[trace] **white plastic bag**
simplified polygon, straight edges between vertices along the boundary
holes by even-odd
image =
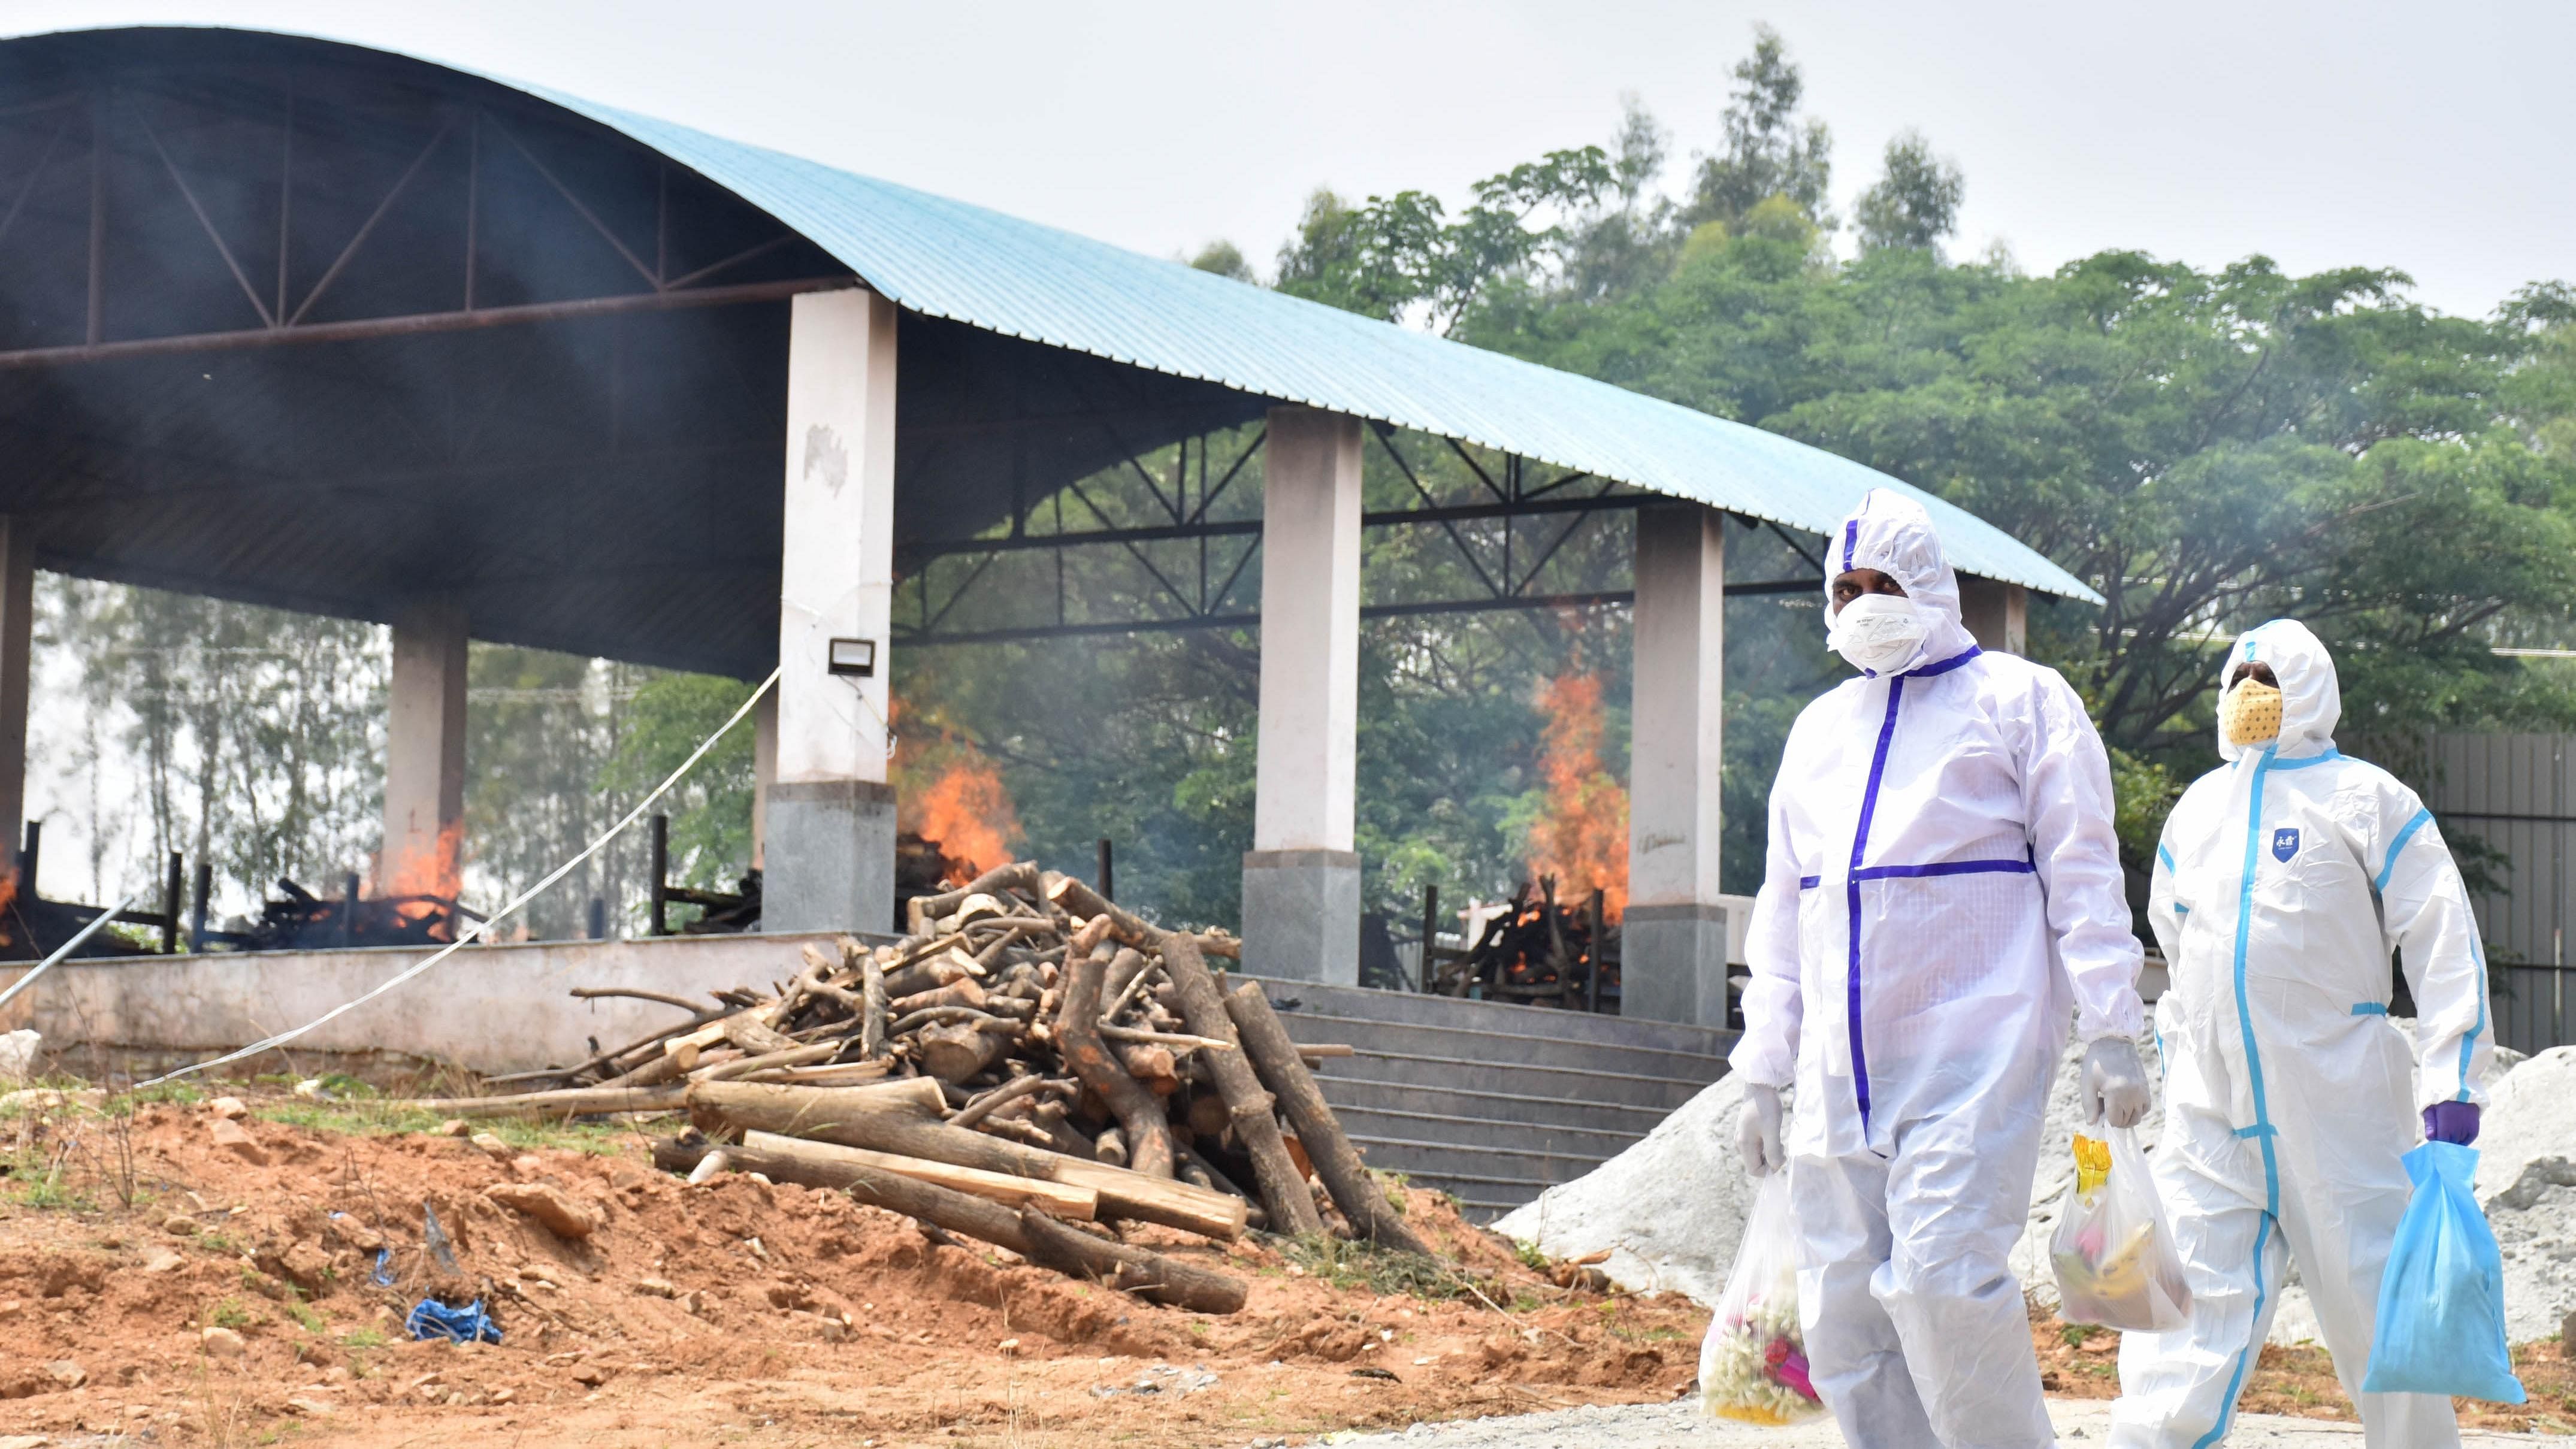
[[[2060,1294],[2059,1316],[2071,1323],[2093,1324],[2129,1331],[2164,1331],[2180,1328],[2188,1321],[2190,1297],[2173,1240],[2145,1159],[2130,1129],[2110,1128],[2108,1141],[2079,1135],[2073,1140],[2079,1171],[2064,1200],[2050,1249]]]
[[[1811,1384],[1803,1342],[1796,1275],[1796,1239],[1786,1170],[1775,1170],[1761,1182],[1726,1284],[1702,1347],[1699,1378],[1702,1407],[1713,1416],[1767,1425],[1785,1425],[1823,1412]]]

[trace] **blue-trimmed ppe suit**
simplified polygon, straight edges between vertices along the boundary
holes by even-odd
[[[2077,695],[2055,671],[2010,655],[1980,653],[1959,621],[1957,586],[1924,510],[1899,494],[1874,490],[1830,544],[1829,573],[1869,567],[1891,574],[1934,619],[1922,650],[1892,674],[1849,679],[1812,703],[1793,725],[1770,801],[1766,874],[1749,927],[1745,1030],[1729,1061],[1748,1081],[1797,1090],[1785,1148],[1800,1239],[1802,1317],[1813,1380],[1850,1444],[1869,1449],[2024,1449],[2052,1444],[2021,1289],[2007,1262],[2027,1218],[2048,1089],[2071,1019],[2086,1041],[2143,1032],[2135,979],[2142,957],[2123,892],[2106,755]]]
[[[2418,796],[2383,770],[2334,749],[2340,690],[2325,646],[2301,623],[2275,620],[2240,637],[2223,667],[2267,661],[2284,693],[2282,735],[2267,747],[2220,746],[2229,763],[2194,782],[2168,817],[2153,874],[2149,915],[2172,975],[2156,1014],[2165,1067],[2164,1133],[2152,1159],[2195,1302],[2186,1329],[2125,1336],[2112,1443],[2137,1449],[2195,1449],[2220,1443],[2276,1308],[2287,1259],[2296,1259],[2344,1388],[2357,1404],[2373,1449],[2439,1449],[2459,1443],[2450,1401],[2434,1395],[2362,1395],[2382,1272],[2411,1189],[2400,1157],[2420,1139],[2419,1108],[2444,1100],[2479,1103],[2492,1049],[2483,954],[2459,872]],[[2418,1013],[2412,1042],[2388,1019],[2392,950],[2400,950]]]

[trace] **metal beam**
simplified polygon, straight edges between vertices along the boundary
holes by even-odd
[[[0,369],[20,369],[259,348],[298,343],[324,343],[412,336],[647,312],[780,301],[802,293],[840,289],[861,285],[855,276],[789,280],[371,319],[14,350],[0,353]]]

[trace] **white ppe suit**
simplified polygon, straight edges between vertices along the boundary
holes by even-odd
[[[2149,914],[2171,974],[2156,1014],[2165,1066],[2164,1134],[2151,1160],[2195,1301],[2185,1329],[2124,1337],[2113,1443],[2143,1449],[2205,1449],[2226,1437],[2236,1400],[2277,1308],[2286,1256],[2296,1258],[2343,1386],[2359,1406],[2371,1447],[2433,1449],[2459,1443],[2450,1402],[2439,1396],[2362,1394],[2382,1273],[2411,1189],[2400,1157],[2420,1139],[2419,1108],[2444,1100],[2484,1104],[2480,1082],[2492,1059],[2483,953],[2458,870],[2418,796],[2383,770],[2335,750],[2340,690],[2325,646],[2301,623],[2274,620],[2245,634],[2227,654],[2226,672],[2252,659],[2271,666],[2283,695],[2281,736],[2268,746],[2219,745],[2228,763],[2192,784],[2169,815],[2153,872]],[[2418,1013],[2413,1048],[2388,1018],[2392,950],[2400,948]]]
[[[1829,540],[1829,572],[1871,567],[1893,576],[1932,620],[1922,649],[1891,673],[1848,680],[1811,703],[1794,723],[1770,800],[1766,872],[1749,927],[1745,1031],[1729,1062],[1752,1083],[1797,1089],[1786,1149],[1799,1234],[1802,1318],[1813,1381],[1851,1444],[1866,1449],[2023,1449],[2052,1443],[2020,1287],[2006,1261],[2027,1217],[2048,1089],[2071,1016],[2086,1039],[2139,1036],[2144,1022],[2134,983],[2142,958],[2124,898],[2106,754],[2076,694],[2055,671],[2010,655],[1980,653],[1960,622],[1956,582],[1921,506],[1880,489]]]

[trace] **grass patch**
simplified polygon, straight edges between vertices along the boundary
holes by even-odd
[[[1384,1248],[1376,1244],[1320,1235],[1289,1238],[1279,1244],[1283,1255],[1311,1276],[1343,1290],[1362,1288],[1380,1296],[1401,1295],[1431,1301],[1491,1296],[1484,1281],[1441,1259]]]
[[[319,1101],[288,1097],[250,1103],[253,1115],[263,1120],[314,1130],[356,1136],[374,1136],[434,1132],[447,1120],[442,1114],[417,1110],[372,1097]],[[473,1123],[475,1132],[488,1132],[520,1150],[554,1149],[579,1151],[596,1155],[615,1155],[630,1149],[635,1139],[633,1127],[617,1124],[495,1119]]]
[[[286,1311],[306,1332],[318,1336],[326,1335],[328,1328],[328,1322],[318,1311],[301,1301],[300,1297],[291,1295],[283,1301]]]
[[[237,1330],[250,1326],[257,1320],[238,1299],[227,1297],[216,1305],[208,1317],[208,1322],[213,1326]]]

